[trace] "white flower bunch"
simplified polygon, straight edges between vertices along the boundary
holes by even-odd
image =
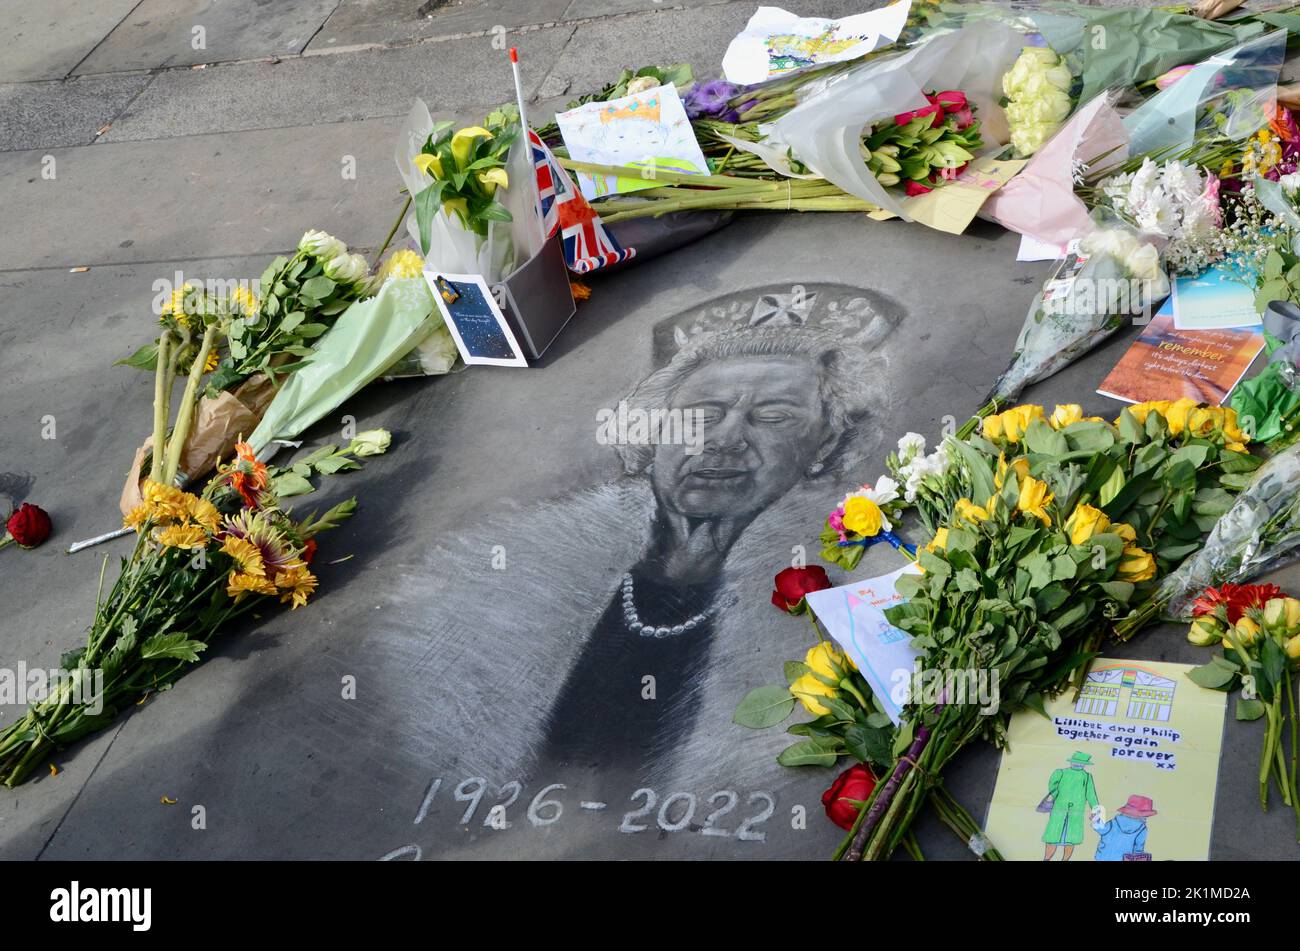
[[[1197,272],[1214,261],[1213,241],[1222,224],[1218,178],[1209,173],[1203,173],[1197,166],[1170,159],[1162,165],[1147,157],[1136,172],[1113,175],[1100,183],[1100,190],[1114,210],[1144,232],[1170,239],[1166,251],[1166,260],[1180,272]]]
[[[1130,276],[1146,283],[1149,293],[1147,299],[1154,300],[1166,295],[1169,290],[1168,279],[1161,264],[1159,253],[1153,244],[1141,240],[1131,232],[1123,228],[1098,228],[1084,237],[1080,243],[1080,251],[1087,256],[1108,256],[1117,260]]]
[[[933,453],[926,455],[926,438],[918,433],[909,432],[899,440],[895,473],[902,482],[904,500],[910,504],[914,503],[926,477],[943,478],[952,463],[945,445],[940,445]]]

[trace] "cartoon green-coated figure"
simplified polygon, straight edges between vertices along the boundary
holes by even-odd
[[[1069,759],[1069,767],[1055,770],[1049,779],[1047,795],[1038,808],[1043,809],[1050,803],[1050,815],[1042,839],[1045,844],[1044,861],[1051,861],[1058,846],[1063,846],[1063,861],[1070,860],[1075,846],[1083,842],[1085,819],[1099,804],[1093,776],[1084,768],[1092,764],[1091,755],[1076,751]]]

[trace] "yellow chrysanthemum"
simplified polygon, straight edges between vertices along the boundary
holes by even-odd
[[[129,512],[123,519],[123,527],[138,531],[151,519],[154,513],[154,505],[147,501],[142,501]]]
[[[151,507],[150,516],[154,522],[159,524],[185,520],[189,502],[194,496],[175,487],[147,480],[142,487],[143,502]]]
[[[232,558],[236,566],[236,572],[261,578],[265,578],[265,569],[263,557],[258,547],[248,540],[231,536],[226,538],[221,550]]]
[[[276,591],[275,585],[265,578],[250,574],[232,571],[228,578],[227,595],[232,598],[238,598],[246,593],[251,593],[267,595],[274,595]]]
[[[207,534],[201,526],[193,524],[174,524],[163,529],[157,536],[157,541],[164,546],[173,548],[190,549],[203,547],[207,540]]]
[[[422,257],[413,250],[405,249],[399,249],[388,256],[379,269],[378,277],[381,282],[390,278],[403,279],[420,277],[423,271],[424,261]]]
[[[309,571],[305,565],[297,564],[278,573],[275,579],[275,586],[281,591],[281,603],[287,603],[292,602],[291,609],[295,610],[305,604],[317,586],[317,578]]]
[[[215,506],[210,502],[200,497],[191,496],[188,502],[186,515],[209,533],[215,533],[220,525],[221,515]]]

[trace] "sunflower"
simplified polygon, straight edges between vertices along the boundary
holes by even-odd
[[[228,578],[227,595],[235,600],[239,598],[244,594],[250,592],[256,594],[273,595],[277,592],[275,586],[265,578],[250,574],[232,571]]]
[[[166,547],[185,549],[202,548],[207,542],[207,534],[201,526],[194,524],[174,524],[162,530],[156,537],[158,542]]]
[[[276,575],[275,584],[281,591],[281,603],[287,603],[292,602],[292,609],[296,610],[300,606],[304,605],[317,586],[317,579],[304,565],[298,564],[280,572]]]

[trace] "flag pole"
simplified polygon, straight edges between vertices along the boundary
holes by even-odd
[[[543,246],[547,237],[545,226],[541,212],[541,203],[532,156],[531,143],[528,137],[530,129],[526,118],[525,99],[519,68],[519,60],[517,48],[511,46],[509,53],[521,127],[521,135],[523,139],[530,171],[528,178],[530,183],[529,187],[534,213],[540,233]]]

